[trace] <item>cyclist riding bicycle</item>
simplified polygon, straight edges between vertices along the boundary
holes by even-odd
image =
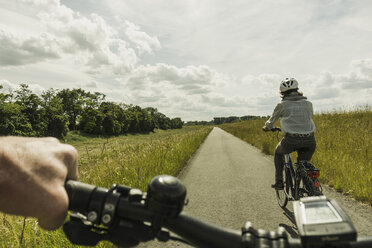
[[[298,154],[298,161],[305,160],[309,161],[314,153],[316,148],[316,143],[314,135],[316,128],[312,119],[313,111],[313,106],[311,102],[307,100],[299,90],[297,80],[293,78],[285,78],[280,84],[280,90],[282,101],[276,106],[272,115],[263,128],[264,131],[269,131],[273,128],[276,121],[280,118],[281,128],[284,134],[283,139],[278,144],[275,150],[274,160],[276,172],[275,173],[275,184],[270,186],[276,189],[283,189],[283,178],[284,154],[288,154],[296,150]]]

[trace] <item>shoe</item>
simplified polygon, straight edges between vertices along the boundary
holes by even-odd
[[[276,183],[271,185],[271,187],[277,189],[275,190],[280,190],[284,189],[284,185],[283,182],[276,182]]]

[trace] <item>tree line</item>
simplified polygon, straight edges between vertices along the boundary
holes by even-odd
[[[248,120],[251,120],[265,118],[267,117],[256,116],[246,115],[246,116],[237,117],[239,116],[220,117],[214,117],[213,120],[209,121],[189,121],[184,125],[217,125],[226,123],[230,123]]]
[[[60,90],[50,89],[45,91],[39,96],[31,91],[27,84],[21,84],[18,89],[11,93],[0,93],[0,135],[41,136],[51,136],[59,138],[64,138],[68,131],[75,130],[79,130],[87,134],[104,135],[116,135],[130,133],[137,133],[152,132],[155,128],[164,129],[171,129],[182,128],[184,122],[179,118],[170,118],[159,112],[154,107],[143,108],[129,104],[111,102],[105,100],[105,95],[99,92],[91,93],[79,88],[77,89],[66,89]]]
[[[230,123],[242,121],[249,120],[259,119],[263,117],[257,116],[245,115],[247,116],[243,116],[239,117],[238,116],[220,117],[214,117],[213,122],[215,124],[219,124]]]

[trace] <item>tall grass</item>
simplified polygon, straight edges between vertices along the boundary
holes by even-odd
[[[315,136],[317,143],[317,149],[311,161],[321,170],[321,181],[346,194],[350,194],[358,200],[372,204],[372,106],[367,107],[348,112],[344,111],[340,111],[315,115],[314,119],[317,129]],[[265,133],[261,129],[264,124],[265,120],[262,119],[230,124],[226,124],[219,126],[223,129],[257,147],[267,154],[272,154],[277,144],[280,137],[276,134],[271,132]]]
[[[66,142],[75,146],[79,153],[79,164],[80,180],[84,182],[97,185],[103,187],[109,187],[114,183],[121,184],[145,190],[150,179],[155,176],[161,174],[177,175],[206,137],[213,128],[209,127],[193,126],[195,127],[185,127],[181,129],[164,131],[158,130],[154,133],[143,135],[130,135],[111,138],[98,138],[81,136],[75,133],[70,133],[67,137]],[[32,218],[27,218],[24,226],[24,218],[2,214],[0,221],[0,247],[71,247],[73,246],[67,239],[61,229],[53,232],[48,232],[40,229],[37,224],[36,220]],[[98,247],[114,247],[107,242],[101,242]]]

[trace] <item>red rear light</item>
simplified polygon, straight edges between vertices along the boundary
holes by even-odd
[[[307,172],[308,176],[312,178],[318,178],[320,175],[320,171],[318,170],[312,170],[311,172],[311,170]]]
[[[316,181],[318,182],[315,182],[314,184],[316,188],[320,188],[320,182]]]

